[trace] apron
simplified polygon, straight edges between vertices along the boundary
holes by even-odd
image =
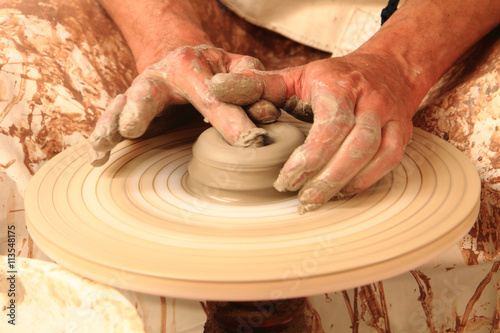
[[[342,56],[354,50],[371,37],[379,28],[381,24],[381,12],[387,5],[387,0],[218,0],[232,11],[251,23],[278,33],[300,43],[327,52],[331,52],[333,56]]]

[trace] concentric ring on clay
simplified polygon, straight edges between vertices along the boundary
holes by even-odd
[[[36,173],[26,193],[26,215],[30,234],[43,251],[62,266],[100,282],[141,292],[194,299],[231,300],[254,300],[298,297],[345,289],[391,277],[423,264],[451,247],[468,231],[477,216],[479,208],[480,182],[475,168],[462,153],[448,143],[417,128],[401,164],[372,188],[351,198],[332,201],[319,210],[298,215],[296,198],[249,206],[232,206],[203,201],[186,190],[184,181],[193,142],[206,127],[202,125],[193,125],[149,140],[123,142],[114,150],[108,163],[102,168],[93,168],[88,164],[86,144],[80,144],[56,156]],[[306,132],[306,124],[288,119]]]

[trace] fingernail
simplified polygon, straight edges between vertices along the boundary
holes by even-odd
[[[278,177],[273,184],[274,187],[277,191],[282,192],[286,192],[286,187],[285,187],[282,174],[280,173]]]
[[[324,195],[322,192],[315,188],[307,188],[299,193],[299,198],[300,202],[304,204],[315,203],[315,204],[319,203],[323,203],[324,199]]]
[[[299,215],[303,215],[305,213],[309,211],[315,210],[322,206],[321,204],[306,204],[308,205],[301,204],[299,203],[298,207],[298,211]]]
[[[303,213],[309,211],[314,210],[320,207],[327,202],[339,191],[340,183],[327,183],[323,181],[315,181],[307,184],[307,188],[303,188],[299,193],[299,213]]]
[[[295,168],[290,170],[289,170],[286,177],[286,182],[284,179],[283,183],[284,183],[286,188],[291,191],[296,191],[300,189],[305,182],[307,178],[306,179],[306,175],[303,171],[303,168]]]
[[[287,172],[286,176],[284,176],[281,172],[278,177],[275,181],[273,185],[278,192],[295,191],[299,190],[302,183],[302,174],[297,173],[292,171]]]
[[[348,183],[342,190],[342,194],[345,195],[352,195],[358,193],[363,186],[363,181],[359,178],[357,178]]]
[[[260,100],[252,104],[245,109],[248,115],[253,121],[265,124],[270,123],[276,122],[281,115],[281,111],[275,107],[272,103],[266,100]]]
[[[99,167],[103,165],[108,161],[110,157],[110,153],[109,151],[105,152],[98,152],[93,149],[89,149],[89,154],[88,152],[89,158],[89,162],[92,166],[97,167]]]
[[[117,145],[122,139],[122,137],[118,131],[111,133],[102,133],[96,130],[91,135],[89,138],[89,141],[94,150],[101,152],[109,151]]]

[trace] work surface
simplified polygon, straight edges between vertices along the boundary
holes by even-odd
[[[320,209],[300,216],[297,211],[297,200],[294,196],[262,202],[251,202],[246,205],[210,202],[192,192],[185,180],[193,142],[207,126],[193,124],[149,140],[124,142],[114,150],[110,160],[104,167],[94,168],[88,164],[88,147],[85,143],[69,149],[54,158],[40,169],[30,183],[25,196],[25,207],[30,235],[42,250],[61,264],[82,275],[108,284],[112,274],[121,274],[129,280],[129,288],[136,291],[194,299],[244,301],[293,298],[338,291],[382,280],[407,271],[427,262],[457,243],[473,224],[479,211],[480,183],[476,170],[463,154],[448,143],[417,128],[401,164],[375,186],[350,198],[333,200]],[[289,116],[282,116],[282,121],[308,128]],[[214,171],[214,183],[220,175]],[[254,154],[265,148],[255,148]]]

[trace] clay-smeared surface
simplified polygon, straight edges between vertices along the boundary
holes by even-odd
[[[482,195],[480,215],[476,223],[462,244],[462,253],[467,264],[473,264],[497,259],[500,252],[500,240],[498,230],[498,219],[500,215],[500,181],[500,75],[500,30],[498,29],[473,49],[442,78],[430,93],[426,102],[416,115],[414,121],[415,125],[439,136],[450,142],[466,154],[475,165],[482,180]]]
[[[202,133],[193,146],[193,156],[189,164],[186,185],[194,195],[208,201],[231,204],[235,203],[249,205],[260,203],[268,203],[289,198],[295,193],[281,193],[275,190],[273,185],[283,165],[294,150],[304,142],[305,135],[302,131],[293,125],[286,123],[279,122],[269,125],[261,125],[260,129],[264,132],[264,145],[260,147],[236,147],[229,145],[213,127],[208,129]]]
[[[37,171],[40,165],[67,147],[87,137],[110,98],[125,90],[136,73],[132,59],[121,35],[97,3],[92,1],[81,1],[60,3],[56,1],[37,2],[33,1],[3,1],[0,7],[1,17],[0,24],[2,32],[0,38],[0,110],[0,144],[5,147],[20,147],[21,149],[8,149],[0,158],[0,163],[16,170],[12,175],[21,187],[25,186],[24,182]]]

